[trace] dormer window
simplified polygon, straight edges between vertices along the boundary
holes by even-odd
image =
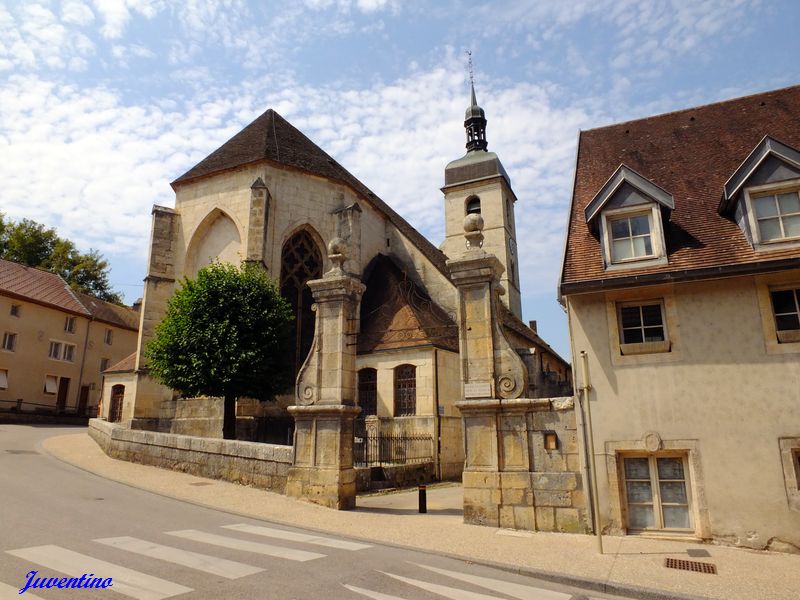
[[[755,250],[773,250],[778,245],[789,243],[793,245],[800,245],[800,152],[766,135],[724,185],[724,196],[718,210],[723,215],[733,217]]]
[[[667,263],[666,248],[663,232],[663,220],[667,220],[675,205],[672,196],[649,180],[623,165],[619,167],[585,209],[587,224],[600,241],[604,262],[607,270],[633,268]]]

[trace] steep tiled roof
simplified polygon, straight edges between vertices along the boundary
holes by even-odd
[[[133,353],[117,363],[107,368],[103,373],[109,374],[110,373],[116,373],[133,372],[135,368],[136,358],[136,352]]]
[[[646,282],[662,275],[675,279],[688,278],[716,269],[723,272],[732,268],[758,268],[759,264],[799,258],[798,248],[755,252],[735,222],[717,213],[726,181],[766,134],[795,148],[800,148],[800,85],[783,89],[582,132],[579,139],[576,170],[561,283],[561,293],[611,285],[623,280],[633,282],[633,277]],[[590,231],[585,221],[584,208],[621,164],[625,164],[674,196],[675,208],[665,226],[668,264],[614,271],[604,271],[600,242]]]
[[[6,260],[0,259],[0,291],[41,304],[52,306],[78,315],[89,316],[89,311],[81,303],[76,295],[59,275],[41,269],[30,267]]]
[[[445,266],[445,255],[432,244],[389,206],[330,156],[275,111],[269,109],[207,157],[172,183],[174,187],[194,179],[255,162],[265,160],[295,168],[348,185],[367,202],[383,213],[396,228],[413,242],[426,257],[443,273],[447,274]]]
[[[138,331],[139,325],[139,313],[130,308],[113,304],[93,297],[89,295],[77,292],[76,294],[80,301],[89,311],[94,319],[100,321],[123,328],[135,331]]]

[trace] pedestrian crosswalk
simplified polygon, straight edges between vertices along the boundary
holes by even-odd
[[[10,555],[31,563],[31,570],[37,570],[42,578],[79,577],[85,573],[113,580],[112,592],[138,600],[163,600],[195,591],[185,572],[175,576],[180,582],[170,581],[111,561],[104,548],[120,551],[110,555],[116,558],[127,553],[147,558],[136,563],[137,567],[160,561],[229,580],[234,580],[257,575],[268,570],[262,565],[265,556],[278,561],[305,562],[326,558],[327,554],[295,547],[303,543],[316,548],[355,553],[371,548],[369,544],[327,536],[253,524],[240,523],[220,526],[228,536],[218,532],[190,529],[162,532],[175,539],[175,546],[129,536],[92,539],[92,545],[97,545],[97,552],[92,552],[82,543],[81,552],[55,545],[43,545],[5,551]],[[358,587],[343,581],[340,594],[332,592],[331,597],[368,598],[375,600],[412,600],[421,594],[453,600],[571,600],[571,594],[423,564],[407,562],[400,573],[379,570],[369,571],[368,585],[361,576]],[[29,600],[43,600],[35,594],[42,588],[34,585],[21,596],[17,587],[0,582],[0,600],[22,597]],[[255,556],[245,562],[214,556],[214,547],[228,549]],[[248,539],[249,536],[291,543],[287,546]],[[212,548],[211,554],[194,551],[203,545]],[[190,597],[209,598],[208,591]],[[192,545],[192,551],[181,546],[187,543]],[[26,581],[21,575],[19,584]]]

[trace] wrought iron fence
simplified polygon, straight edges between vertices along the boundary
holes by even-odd
[[[354,465],[361,467],[383,466],[422,463],[431,461],[433,457],[433,439],[431,435],[421,434],[394,434],[357,431],[354,440]]]

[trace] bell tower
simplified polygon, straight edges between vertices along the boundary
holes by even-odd
[[[464,249],[463,223],[466,214],[479,213],[485,222],[483,249],[498,258],[504,270],[499,280],[506,292],[501,298],[511,312],[521,319],[521,301],[514,213],[515,195],[511,187],[510,179],[496,154],[487,150],[485,110],[478,105],[472,80],[470,104],[465,113],[464,125],[467,139],[465,156],[448,164],[445,170],[445,184],[443,188],[445,208],[445,239],[440,249],[450,258],[460,256]]]

